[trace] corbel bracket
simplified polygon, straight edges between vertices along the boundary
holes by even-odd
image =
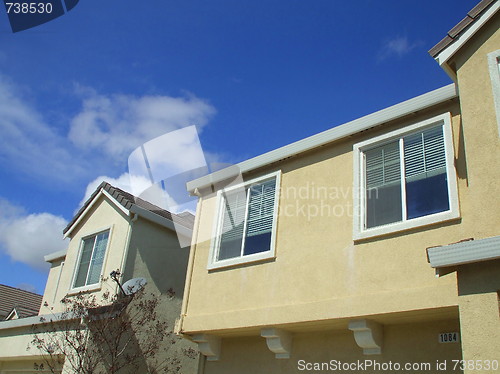
[[[380,324],[369,320],[363,319],[361,320],[354,320],[349,323],[349,330],[353,331],[355,340],[358,346],[362,348],[365,355],[378,355],[382,353],[383,331],[383,326]]]
[[[291,349],[292,343],[292,335],[288,332],[280,329],[274,328],[265,328],[261,330],[261,336],[265,338],[268,348],[274,353],[277,359],[285,359],[290,358]]]
[[[221,339],[217,336],[205,334],[196,334],[191,338],[194,342],[198,343],[198,348],[201,353],[206,356],[208,361],[216,361],[220,359],[221,343]]]

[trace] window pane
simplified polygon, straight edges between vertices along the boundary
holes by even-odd
[[[250,194],[247,221],[247,228],[244,247],[244,255],[264,252],[270,250],[271,244],[271,235],[274,212],[275,188],[276,181],[273,179],[260,184],[251,186],[249,190]]]
[[[98,235],[97,236],[93,253],[87,281],[87,285],[98,283],[100,279],[103,262],[109,234],[109,232],[105,232]]]
[[[405,165],[405,170],[407,213],[407,218],[410,219],[448,210],[449,209],[448,188],[446,172],[446,162],[443,130],[442,126],[438,126],[419,133],[404,137]]]
[[[92,250],[94,245],[95,237],[85,239],[83,243],[83,247],[78,270],[74,285],[74,287],[80,287],[86,284],[87,275],[92,253]]]
[[[388,144],[369,150],[365,152],[366,184],[366,228],[374,227],[395,222],[402,220],[401,177],[400,156],[398,140]]]
[[[222,232],[220,240],[220,246],[218,256],[218,260],[222,260],[241,256],[242,241],[244,226],[244,222],[246,206],[246,192],[236,192],[238,193],[227,194],[224,198],[224,207],[222,227]]]

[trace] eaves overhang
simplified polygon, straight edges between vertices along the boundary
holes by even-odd
[[[330,129],[250,159],[237,164],[236,167],[232,167],[226,168],[194,180],[187,183],[187,190],[192,194],[196,194],[196,190],[203,189],[230,178],[234,178],[235,169],[242,174],[285,159],[355,134],[391,121],[436,105],[441,103],[459,97],[455,85],[451,84],[373,113]]]
[[[451,78],[456,82],[456,73],[449,63],[452,58],[464,45],[468,41],[497,13],[500,7],[500,2],[497,0],[483,0],[467,14],[465,18],[449,31],[447,35],[437,44],[429,50],[429,54],[433,57]]]
[[[427,248],[427,256],[431,267],[436,268],[449,267],[478,262],[500,259],[500,236],[497,236],[478,240],[469,240],[443,246]]]
[[[65,250],[63,250],[51,253],[45,256],[44,257],[45,262],[53,262],[57,260],[65,258],[65,257],[67,253],[67,249]]]

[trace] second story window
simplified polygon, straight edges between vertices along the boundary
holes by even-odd
[[[355,238],[369,237],[458,217],[458,207],[452,146],[450,118],[449,114],[434,118],[371,140],[355,145],[355,165],[360,169],[356,173],[356,187],[358,194],[357,215],[355,219]]]
[[[274,173],[268,176],[247,182],[243,185],[219,192],[219,199],[216,235],[212,242],[212,251],[209,268],[213,268],[272,257],[274,253],[274,238],[277,207],[278,175]]]
[[[84,239],[81,248],[80,255],[75,278],[73,288],[83,287],[99,283],[100,279],[109,236],[109,231],[106,231]]]

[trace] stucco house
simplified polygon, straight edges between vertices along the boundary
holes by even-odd
[[[177,235],[184,235],[190,238],[194,216],[187,214],[175,215],[130,194],[107,183],[103,182],[75,215],[64,231],[64,236],[70,239],[68,250],[51,254],[45,258],[51,265],[39,315],[0,323],[0,374],[34,372],[34,363],[41,362],[39,354],[35,349],[25,350],[33,337],[32,325],[42,325],[41,316],[47,320],[57,318],[58,314],[64,311],[63,298],[82,293],[86,295],[95,295],[99,301],[101,295],[107,292],[113,295],[120,293],[118,284],[109,278],[109,274],[115,270],[120,270],[121,275],[119,279],[121,285],[131,278],[142,277],[147,281],[147,290],[157,295],[161,301],[160,308],[162,315],[167,316],[169,328],[173,329],[180,310],[188,257],[188,249],[180,247]],[[199,361],[179,354],[183,373],[195,373]],[[191,342],[180,340],[171,352],[179,352],[192,346]],[[62,373],[72,373],[67,367],[61,367]],[[172,289],[175,294],[172,298]]]
[[[178,332],[196,343],[205,358],[198,372],[208,374],[235,374],[357,371],[376,373],[396,371],[436,373],[449,372],[499,372],[500,344],[499,292],[500,288],[500,73],[500,18],[497,0],[483,0],[430,52],[454,83],[240,163],[234,167],[188,182],[188,190],[199,197],[181,315],[177,326]]]

